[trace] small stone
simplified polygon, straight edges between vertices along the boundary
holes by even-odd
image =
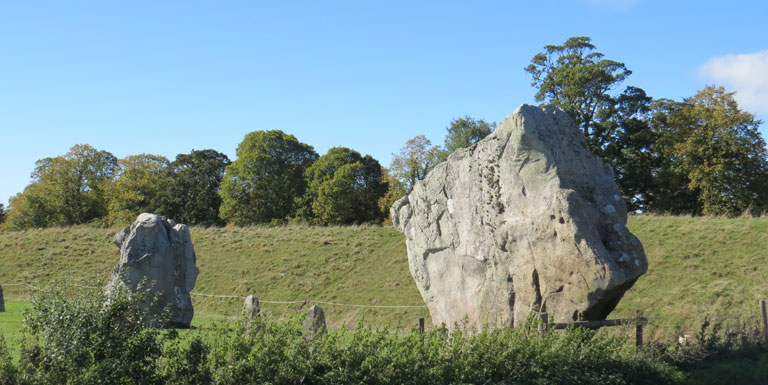
[[[260,308],[259,299],[253,295],[248,295],[245,299],[244,309],[248,318],[252,319],[260,316]]]
[[[303,334],[305,339],[312,340],[318,337],[325,335],[327,332],[326,322],[323,309],[320,307],[315,305],[309,309],[303,324]]]

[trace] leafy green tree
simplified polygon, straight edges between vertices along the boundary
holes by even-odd
[[[4,227],[11,230],[21,230],[31,228],[43,228],[51,226],[57,223],[58,219],[56,212],[56,206],[53,202],[52,197],[51,186],[44,184],[36,183],[32,183],[26,187],[22,193],[18,193],[10,199],[8,213]]]
[[[649,152],[654,159],[648,167],[651,175],[648,181],[649,188],[643,194],[647,203],[646,211],[663,213],[680,214],[695,214],[702,213],[698,201],[698,193],[689,188],[690,180],[687,175],[676,171],[673,166],[675,160],[672,156],[671,147],[675,145],[677,139],[672,132],[670,117],[680,108],[680,102],[669,99],[657,99],[651,105],[649,116],[646,121],[651,128],[655,140]]]
[[[220,209],[221,218],[236,225],[268,223],[274,220],[281,220],[294,215],[296,199],[304,194],[306,187],[304,171],[319,157],[312,147],[299,141],[293,136],[278,130],[257,131],[247,134],[236,150],[238,158],[227,166],[221,185],[222,203]]]
[[[32,181],[24,191],[11,199],[8,218],[8,228],[21,229],[32,227],[45,227],[57,225],[70,225],[88,222],[106,215],[107,207],[103,189],[104,183],[111,179],[117,165],[117,159],[109,152],[97,150],[87,144],[79,144],[70,148],[69,152],[62,156],[42,159],[36,162],[36,167],[32,175]]]
[[[6,217],[6,213],[4,205],[0,203],[0,224],[4,223]]]
[[[382,177],[382,168],[378,161],[367,154],[364,158],[356,151],[342,147],[334,147],[329,150],[327,154],[322,156],[311,166],[305,171],[308,187],[305,195],[300,201],[301,212],[300,217],[326,224],[342,224],[372,222],[380,222],[383,218],[383,214],[378,205],[379,200],[387,193],[387,183]]]
[[[758,130],[761,123],[753,114],[742,111],[733,97],[733,93],[727,93],[723,87],[708,86],[691,98],[670,105],[666,113],[664,131],[659,143],[671,163],[670,171],[688,182],[687,188],[696,195],[697,206],[693,213],[737,215],[748,209],[759,211],[768,209],[768,153],[765,142]]]
[[[536,101],[551,103],[565,110],[585,135],[591,152],[601,157],[613,167],[620,190],[630,210],[651,210],[666,204],[667,192],[673,187],[658,178],[668,173],[668,165],[657,143],[661,132],[654,130],[653,117],[657,105],[641,88],[629,86],[617,94],[612,93],[631,73],[623,63],[607,59],[602,53],[596,51],[589,37],[571,37],[562,45],[546,45],[544,51],[534,56],[530,65],[524,69],[532,75],[532,85],[538,89],[536,96]]]
[[[143,212],[156,212],[160,205],[160,194],[165,183],[164,178],[169,164],[168,159],[160,155],[146,154],[128,156],[118,161],[117,173],[113,181],[107,184],[105,188],[107,192],[110,224],[128,223],[134,221],[137,215]]]
[[[161,195],[159,212],[181,223],[192,225],[220,225],[224,222],[219,216],[219,211],[221,204],[220,187],[226,166],[230,164],[228,157],[224,154],[211,149],[193,151],[189,154],[178,154],[175,159],[166,170],[165,185]]]
[[[611,92],[632,73],[623,63],[606,59],[602,53],[597,52],[589,37],[571,37],[562,45],[546,45],[544,51],[535,55],[530,65],[524,69],[532,75],[532,85],[537,88],[536,101],[551,103],[565,110],[583,131],[593,152],[599,154],[611,137],[610,125],[601,124],[617,102]]]
[[[453,119],[447,129],[447,135],[445,141],[444,150],[440,152],[440,161],[444,161],[452,153],[458,149],[468,147],[474,144],[488,135],[496,128],[496,122],[489,123],[481,119],[476,120],[468,115],[462,118]]]
[[[406,189],[398,179],[393,177],[388,169],[382,167],[382,180],[388,181],[388,188],[384,196],[379,199],[378,205],[385,218],[382,224],[387,225],[391,224],[390,209],[395,202],[407,194]]]
[[[408,193],[412,190],[416,182],[425,178],[427,174],[439,161],[440,148],[437,146],[432,146],[430,141],[423,135],[419,135],[407,141],[405,146],[401,149],[399,154],[393,154],[393,159],[389,171],[394,183]]]
[[[655,176],[664,165],[662,156],[659,152],[656,145],[659,135],[651,126],[651,119],[654,104],[653,100],[642,89],[634,87],[628,87],[625,91],[616,98],[616,104],[610,108],[604,111],[605,118],[601,123],[611,135],[601,152],[602,158],[613,166],[617,183],[630,210],[639,210],[648,211],[655,203],[656,191],[659,187]]]

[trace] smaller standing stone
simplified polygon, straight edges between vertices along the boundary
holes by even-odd
[[[307,313],[303,326],[303,331],[304,337],[308,340],[312,340],[316,337],[325,335],[327,332],[326,322],[323,309],[318,306],[312,306]]]
[[[5,310],[3,294],[2,286],[0,284],[0,312],[5,312]]]
[[[245,311],[249,319],[255,318],[260,316],[260,308],[259,299],[253,295],[248,295],[245,300]]]
[[[142,300],[142,306],[153,315],[162,317],[166,310],[170,312],[166,326],[189,328],[194,315],[194,311],[190,293],[195,285],[199,270],[196,266],[196,257],[188,226],[176,223],[165,217],[149,213],[141,213],[133,224],[120,230],[113,238],[113,242],[120,250],[120,259],[111,276],[107,289],[108,296],[124,288],[131,294],[141,290],[145,287],[149,287],[152,299]]]

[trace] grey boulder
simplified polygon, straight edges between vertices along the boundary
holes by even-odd
[[[493,133],[469,148],[458,150],[415,185],[411,193],[396,202],[391,209],[394,227],[406,235],[409,267],[435,324],[444,323],[450,327],[457,323],[479,328],[522,324],[531,312],[548,312],[553,322],[605,319],[625,293],[648,268],[642,244],[626,228],[627,212],[610,167],[588,151],[585,138],[565,112],[553,106],[538,107],[523,105],[505,119]]]
[[[183,224],[177,224],[165,217],[148,213],[141,213],[131,226],[127,226],[116,234],[113,240],[120,250],[120,260],[113,271],[108,287],[108,292],[119,286],[125,287],[130,292],[135,292],[143,283],[157,298],[157,302],[152,304],[149,310],[158,315],[167,309],[170,313],[169,326],[189,327],[194,314],[190,293],[194,287],[199,271],[196,265],[196,257],[188,227]]]
[[[321,307],[314,305],[308,310],[303,323],[303,335],[305,339],[310,340],[323,336],[327,333],[327,327],[324,312]]]

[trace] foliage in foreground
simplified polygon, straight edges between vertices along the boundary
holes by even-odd
[[[386,330],[376,331],[361,327],[352,330],[338,329],[321,338],[309,341],[303,337],[298,319],[281,325],[261,318],[221,327],[214,326],[182,332],[147,328],[137,300],[122,295],[109,301],[99,290],[75,295],[52,292],[37,298],[25,319],[27,337],[16,365],[9,359],[0,360],[0,384],[155,384],[248,384],[252,383],[291,384],[462,384],[473,383],[496,384],[653,384],[680,383],[683,375],[671,366],[644,354],[639,354],[621,340],[598,337],[592,331],[547,332],[540,336],[532,322],[528,327],[469,333],[439,328],[424,334],[410,333],[404,334]],[[9,357],[0,339],[0,356]]]

